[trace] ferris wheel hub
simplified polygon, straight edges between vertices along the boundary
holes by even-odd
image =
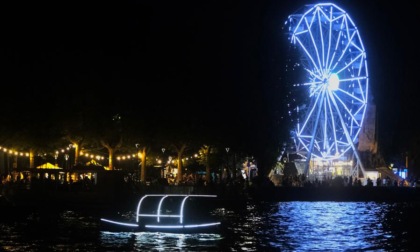
[[[328,90],[333,91],[337,90],[339,89],[339,85],[340,81],[338,75],[334,73],[332,74],[331,74],[328,80]]]

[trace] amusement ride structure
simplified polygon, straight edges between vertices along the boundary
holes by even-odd
[[[289,67],[293,68],[295,79],[294,77],[292,89],[295,95],[289,105],[289,113],[293,113],[295,118],[292,136],[296,153],[300,158],[297,162],[302,173],[311,178],[319,178],[328,174],[332,176],[338,175],[343,176],[364,177],[365,170],[357,150],[358,137],[361,130],[368,102],[368,69],[365,49],[357,27],[346,11],[332,3],[320,3],[312,5],[306,5],[301,12],[290,15],[286,23],[288,39],[290,43],[291,52],[295,55],[295,62],[290,62]]]

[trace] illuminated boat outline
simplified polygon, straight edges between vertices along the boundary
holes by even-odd
[[[139,228],[143,227],[150,230],[184,230],[198,228],[212,227],[217,226],[221,224],[221,222],[196,223],[194,224],[191,223],[185,224],[184,212],[185,204],[188,198],[193,197],[209,197],[214,198],[218,195],[203,195],[181,194],[147,194],[142,197],[139,202],[136,211],[136,223],[121,222],[103,218],[99,219],[102,221],[108,223],[126,227]],[[178,214],[162,214],[162,210],[161,208],[164,201],[174,197],[184,197],[181,202],[180,208]],[[161,197],[158,205],[156,210],[156,214],[141,213],[141,207],[144,200],[149,197]],[[165,225],[167,224],[161,224],[161,220],[166,218],[179,218],[179,223],[177,224]],[[146,224],[142,226],[141,222],[141,218],[156,218],[156,224]]]

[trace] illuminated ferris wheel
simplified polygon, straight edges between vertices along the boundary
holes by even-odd
[[[355,24],[346,11],[331,2],[305,6],[303,12],[290,15],[286,23],[288,38],[291,42],[291,46],[298,56],[298,61],[292,66],[300,71],[298,83],[293,83],[293,88],[301,93],[302,99],[293,109],[297,115],[293,135],[297,152],[308,159],[317,158],[324,160],[334,160],[340,158],[352,149],[356,152],[355,147],[365,114],[368,101],[368,72],[366,54],[359,32]]]

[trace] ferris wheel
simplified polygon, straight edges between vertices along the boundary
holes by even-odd
[[[291,48],[298,55],[297,60],[293,65],[294,70],[300,69],[299,76],[297,83],[293,83],[293,88],[299,92],[302,98],[299,103],[294,106],[293,110],[297,115],[294,125],[293,136],[297,153],[309,159],[316,157],[322,160],[334,160],[342,157],[352,149],[356,152],[355,148],[365,115],[368,101],[368,70],[365,49],[357,27],[346,11],[331,3],[321,3],[313,5],[307,5],[302,12],[290,15],[286,23],[288,38],[291,43]]]

